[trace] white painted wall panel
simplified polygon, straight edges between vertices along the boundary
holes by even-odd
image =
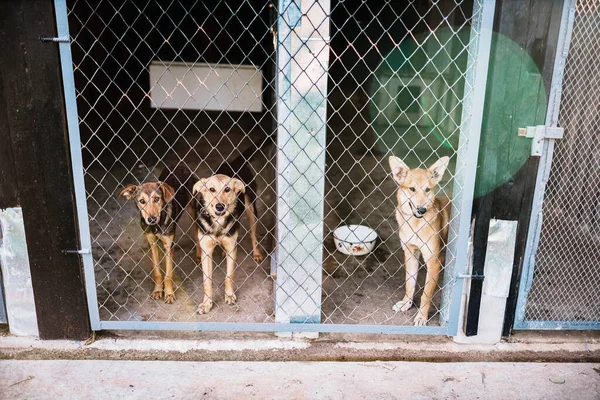
[[[153,108],[229,111],[242,111],[259,112],[263,111],[262,98],[262,71],[251,65],[235,65],[175,62],[171,63],[155,61],[149,66],[150,78],[150,95]]]
[[[9,208],[0,211],[0,266],[2,272],[6,309],[10,333],[19,336],[39,336],[35,306],[25,234],[24,229],[23,216],[21,208]]]

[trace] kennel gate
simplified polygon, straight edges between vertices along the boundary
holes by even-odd
[[[597,44],[598,26],[600,22],[600,10],[597,2],[589,0],[565,0],[560,37],[562,51],[557,52],[551,97],[552,107],[548,107],[547,126],[560,126],[564,128],[564,136],[560,141],[545,140],[539,167],[527,245],[520,282],[514,329],[545,330],[549,329],[582,330],[600,329],[600,280],[598,275],[600,258],[598,207],[599,202],[598,175],[598,120],[595,109],[600,92],[599,48]],[[568,211],[575,206],[575,212]]]
[[[471,10],[467,2],[386,2],[382,9],[370,9],[369,2],[356,3],[303,0],[281,0],[278,6],[268,1],[257,12],[253,0],[223,1],[208,6],[203,2],[157,1],[137,5],[133,2],[98,2],[55,0],[59,42],[80,236],[89,311],[93,329],[402,333],[455,335],[458,328],[458,315],[467,262],[467,245],[495,4],[493,0],[475,0]],[[229,307],[219,303],[215,311],[200,317],[194,312],[202,297],[200,272],[193,259],[193,242],[184,238],[191,227],[183,228],[175,262],[179,273],[176,304],[150,299],[149,261],[134,206],[113,198],[121,186],[157,178],[156,168],[171,154],[180,163],[194,157],[203,161],[235,155],[247,128],[269,136],[268,117],[277,120],[277,166],[258,147],[252,156],[261,158],[253,168],[261,180],[270,165],[276,170],[273,183],[264,178],[267,188],[277,188],[272,205],[261,199],[263,215],[277,207],[275,251],[267,251],[273,267],[269,272],[262,265],[247,267],[249,258],[242,249],[237,274],[238,305]],[[446,151],[451,153],[450,181],[440,185],[453,199],[446,266],[428,326],[412,326],[413,315],[399,318],[390,309],[401,296],[400,255],[393,211],[374,219],[377,231],[387,231],[372,259],[342,258],[331,247],[329,217],[337,224],[350,220],[367,203],[370,218],[393,200],[395,188],[383,163],[399,146],[407,151],[402,155],[413,167],[430,165]],[[357,80],[359,63],[346,69],[348,54],[364,59],[357,49],[362,23],[354,13],[360,12],[373,16],[366,26],[384,30],[379,40],[401,51],[403,59],[394,72],[385,59],[376,70],[368,65],[364,80]],[[378,84],[380,91],[366,95],[366,103],[374,107],[375,119],[388,131],[400,123],[421,135],[415,140],[401,133],[390,146],[377,131],[374,136],[383,153],[364,143],[364,132],[355,135],[356,118],[364,109],[353,108],[349,118],[341,110],[354,102],[369,79]],[[237,113],[234,103],[249,92],[268,109],[264,114]],[[393,22],[403,34],[400,41],[377,21],[393,11]],[[242,76],[241,65],[256,65],[235,89],[228,86],[229,78]],[[361,169],[367,180],[353,178],[345,189],[334,179],[347,180],[352,173],[344,168]],[[270,39],[274,45],[262,64],[252,61],[252,55],[263,50]],[[339,121],[355,137],[349,142],[339,132],[330,132]],[[262,98],[270,87],[277,87],[273,108]],[[459,137],[457,149],[447,145],[444,132]],[[357,38],[346,37],[349,20],[358,27]],[[265,76],[270,58],[276,59],[272,80]],[[264,23],[270,7],[275,9],[276,24]],[[335,40],[347,43],[345,52],[336,53]],[[152,65],[160,67],[158,74],[148,76],[146,70]],[[258,75],[267,89],[249,84]],[[356,142],[366,146],[366,151],[350,152]],[[184,82],[188,77],[197,83],[191,91]],[[197,117],[207,125],[206,133],[196,125]],[[368,38],[371,52],[378,53],[380,48]],[[336,154],[331,143],[337,140],[343,149]],[[412,77],[400,74],[401,68],[413,69]],[[248,311],[252,306],[263,310],[252,317]],[[331,77],[336,67],[341,74],[339,82]],[[411,31],[418,26],[425,30],[419,37]],[[211,103],[219,112],[187,111],[209,109]],[[253,29],[258,25],[265,35],[258,37]],[[387,290],[384,301],[372,297]],[[428,141],[434,133],[439,136],[435,145]],[[335,20],[335,15],[350,15],[347,20]],[[246,41],[236,41],[236,28]],[[195,48],[194,41],[205,44],[204,50]],[[349,215],[336,215],[345,205]],[[370,283],[372,293],[359,292]],[[349,298],[366,298],[350,305]],[[224,52],[219,43],[230,43]],[[253,104],[240,105],[247,112]],[[364,311],[368,301],[376,305]],[[265,290],[251,293],[258,285]],[[433,120],[434,110],[442,119]],[[328,271],[327,262],[337,265]],[[183,68],[181,77],[173,71]]]

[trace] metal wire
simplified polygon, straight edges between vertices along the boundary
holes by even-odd
[[[600,261],[600,222],[597,211],[600,198],[600,172],[598,168],[600,143],[597,134],[600,122],[597,117],[597,106],[600,95],[598,78],[600,74],[600,48],[596,45],[600,22],[600,14],[597,2],[589,0],[578,0],[576,6],[572,37],[565,71],[559,121],[559,125],[564,127],[564,138],[555,144],[553,159],[543,205],[543,224],[535,264],[534,276],[526,307],[525,319],[529,321],[544,321],[551,325],[555,321],[565,328],[579,324],[600,326],[600,270],[596,267]]]
[[[271,1],[107,1],[75,0],[68,6],[88,208],[92,240],[99,313],[102,321],[134,321],[275,323],[274,293],[278,290],[276,261],[271,260],[277,249],[275,226],[285,215],[277,215],[277,166],[274,155],[289,143],[278,141],[277,148],[253,146],[267,138],[277,141],[277,125],[285,122],[275,111],[282,94],[276,94],[277,74],[291,65],[276,65],[277,5]],[[457,175],[456,156],[466,143],[458,142],[463,101],[473,89],[466,80],[473,57],[473,1],[356,2],[332,0],[329,20],[310,20],[309,36],[328,43],[327,94],[317,83],[323,76],[310,77],[310,89],[302,96],[316,116],[325,105],[327,133],[324,201],[323,280],[309,284],[310,276],[285,288],[286,297],[315,285],[321,291],[320,320],[327,324],[412,325],[418,309],[395,313],[391,307],[404,296],[404,260],[395,217],[397,185],[391,177],[387,159],[392,154],[403,159],[412,168],[426,168],[445,155],[452,159],[440,188],[440,195],[450,196]],[[171,305],[151,298],[153,287],[150,252],[139,224],[137,207],[115,196],[123,186],[156,180],[165,164],[187,164],[201,177],[211,176],[223,160],[231,160],[244,154],[257,179],[259,247],[268,260],[258,264],[253,260],[247,219],[243,220],[235,282],[238,301],[233,307],[222,302],[226,257],[215,251],[215,306],[207,315],[197,315],[196,308],[203,300],[202,271],[195,258],[192,216],[181,217],[176,239],[175,262],[176,301]],[[380,239],[375,251],[364,257],[347,256],[337,251],[331,231],[343,224],[365,224],[376,230]],[[434,293],[428,324],[439,326],[443,291],[451,290],[454,280],[440,281]],[[425,265],[421,259],[415,301],[417,305],[425,280]],[[230,110],[244,93],[254,97],[242,112]],[[175,88],[165,84],[177,67],[184,70],[183,78],[175,78]],[[186,90],[185,100],[175,108],[176,89]],[[291,115],[310,131],[308,119],[292,111]],[[152,64],[162,71],[152,82],[148,70]],[[319,28],[330,22],[330,37],[321,37]],[[311,94],[326,98],[326,104],[309,102]],[[258,91],[248,84],[249,78],[262,81]],[[454,213],[449,228],[455,231],[459,215]],[[290,64],[299,63],[299,55],[290,53]],[[261,102],[260,112],[249,112],[256,102]],[[297,91],[301,82],[294,80],[288,84]],[[457,254],[448,253],[445,262],[450,264]],[[199,92],[209,97],[206,103],[199,99]],[[295,260],[301,269],[308,260]],[[254,65],[250,76],[242,70]],[[299,244],[313,238],[297,237]],[[240,89],[234,81],[246,80]],[[482,1],[475,1],[475,9],[481,8]],[[157,92],[164,99],[157,103]]]

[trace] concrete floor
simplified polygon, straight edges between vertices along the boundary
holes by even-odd
[[[438,336],[325,334],[315,340],[295,340],[276,338],[271,334],[235,332],[178,332],[179,339],[168,338],[172,332],[114,332],[101,334],[90,345],[79,341],[51,340],[10,336],[0,325],[0,399],[83,398],[145,398],[149,397],[226,399],[230,398],[353,399],[449,399],[598,399],[600,391],[600,332],[523,332],[513,335],[510,340],[493,345],[459,344],[446,337]]]
[[[339,363],[327,362],[201,362],[66,360],[42,361],[0,360],[0,399],[73,399],[139,398],[268,399],[474,399],[598,399],[600,392],[600,364],[484,363],[356,362]]]

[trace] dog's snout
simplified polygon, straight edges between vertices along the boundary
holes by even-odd
[[[152,216],[147,218],[147,222],[150,224],[155,224],[157,221],[157,217]]]
[[[417,210],[417,212],[421,214],[425,214],[427,210],[427,208],[425,207],[418,207]]]
[[[218,203],[215,205],[215,209],[220,212],[224,211],[225,209],[225,205],[222,203]]]

